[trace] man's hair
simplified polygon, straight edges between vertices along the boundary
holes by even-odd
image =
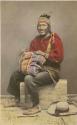
[[[51,16],[47,14],[42,14],[42,16],[41,14],[39,18],[44,17],[48,19],[46,20],[50,20],[50,18]],[[51,26],[49,22],[48,24],[48,28],[50,33],[51,33]],[[38,28],[38,25],[37,26]]]
[[[50,19],[50,15],[44,14],[39,16],[42,17],[47,17],[45,18]]]

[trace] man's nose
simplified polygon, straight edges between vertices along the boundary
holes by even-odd
[[[40,26],[40,27],[38,28],[42,30],[46,28],[42,26]]]

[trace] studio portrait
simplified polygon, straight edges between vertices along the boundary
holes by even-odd
[[[55,125],[77,125],[77,75],[76,77],[77,71],[77,65],[76,67],[77,59],[77,19],[77,1],[1,1],[1,58],[1,93],[0,97],[1,103],[0,102],[1,116],[1,124],[3,125],[6,120],[6,124],[11,125],[50,125],[48,124]]]

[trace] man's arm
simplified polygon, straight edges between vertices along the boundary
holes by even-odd
[[[58,63],[62,62],[62,61],[64,57],[64,51],[62,42],[59,36],[55,33],[54,36],[53,48],[51,50],[48,55],[48,60],[52,61],[53,62],[60,62]]]

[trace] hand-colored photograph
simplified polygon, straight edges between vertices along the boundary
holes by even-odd
[[[77,75],[76,77],[77,71],[77,65],[76,67],[77,61],[77,21],[77,1],[1,1],[1,59],[1,82],[0,105],[0,110],[1,114],[0,123],[2,125],[56,125],[77,125]]]

